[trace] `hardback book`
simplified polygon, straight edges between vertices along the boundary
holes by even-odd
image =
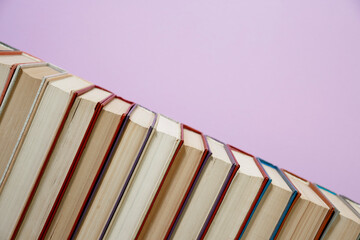
[[[94,88],[83,94],[77,97],[71,107],[67,116],[63,118],[64,124],[58,131],[50,149],[43,161],[42,171],[38,176],[36,182],[32,190],[34,194],[29,197],[22,213],[22,218],[18,221],[17,226],[18,231],[16,236],[20,238],[30,237],[35,238],[39,237],[49,215],[52,214],[52,208],[65,189],[67,181],[71,176],[73,166],[77,163],[79,158],[82,154],[84,148],[95,124],[101,110],[114,96],[112,93],[97,87]]]
[[[334,208],[334,211],[328,222],[325,227],[319,239],[321,240],[325,239],[328,232],[338,220],[339,215],[340,213],[339,211],[333,202],[328,198],[327,194],[331,193],[331,194],[335,195],[337,194],[317,184],[315,184],[315,185],[329,201],[333,204]]]
[[[360,220],[360,204],[355,202],[354,201],[350,199],[345,196],[341,195],[339,195],[340,199],[355,213]],[[356,240],[360,240],[360,233],[357,238],[356,239]]]
[[[70,232],[65,232],[65,234],[69,234],[68,238],[87,239],[98,239],[106,225],[112,213],[113,207],[116,203],[119,196],[122,195],[129,181],[129,177],[134,170],[152,134],[157,118],[157,114],[139,105],[135,105],[131,110],[122,130],[117,136],[103,167],[92,182],[92,186],[82,204],[81,208],[77,213],[77,217],[75,221],[72,220],[68,223],[73,225]]]
[[[286,170],[282,170],[296,188],[298,189],[300,196],[299,198],[293,207],[279,234],[279,239],[319,239],[328,223],[330,221],[334,211],[334,207],[315,185],[308,181]]]
[[[170,167],[183,144],[183,130],[182,125],[159,114],[152,136],[133,172],[125,191],[119,196],[112,213],[109,218],[108,223],[103,230],[101,238],[112,239],[134,239],[144,219],[146,214],[151,208],[151,204],[157,196],[169,171]]]
[[[339,195],[339,196],[344,203],[347,204],[350,209],[352,209],[352,210],[358,217],[360,220],[360,204],[353,201],[345,196],[341,195]],[[357,238],[356,239],[356,240],[360,240],[360,233]]]
[[[173,162],[161,189],[157,194],[156,200],[152,203],[152,207],[148,212],[136,236],[137,239],[164,239],[167,237],[168,233],[181,211],[182,206],[186,204],[187,196],[191,193],[192,187],[203,164],[209,156],[208,146],[204,136],[198,131],[183,124],[184,132],[184,142],[182,147]]]
[[[24,64],[17,67],[6,92],[4,100],[0,108],[0,191],[2,189],[12,165],[15,152],[26,133],[27,126],[31,123],[33,115],[45,88],[49,81],[50,81],[58,76],[65,74],[65,71],[47,63],[34,63],[32,64]]]
[[[225,194],[239,166],[235,159],[233,157],[227,145],[206,135],[209,148],[209,150],[212,154],[205,163],[187,203],[180,214],[178,221],[172,229],[168,238],[175,239],[193,239],[200,238],[204,234],[211,223],[214,215],[221,204]]]
[[[66,117],[70,112],[71,107],[77,96],[82,94],[94,87],[91,83],[71,75],[63,75],[49,82],[44,90],[34,113],[32,123],[28,125],[27,133],[23,140],[22,144],[18,148],[13,160],[13,166],[10,174],[2,189],[0,196],[0,216],[6,216],[7,221],[0,225],[0,236],[7,239],[11,237],[17,230],[18,223],[24,217],[23,212],[28,207],[27,203],[29,198],[35,194],[33,190],[35,185],[39,183],[39,177],[44,171],[44,160],[48,158],[47,155],[54,147],[54,141],[59,135],[59,130],[64,126]],[[61,152],[67,154],[67,150]],[[47,194],[51,194],[50,189]],[[37,223],[37,221],[31,223]]]
[[[119,97],[115,97],[101,109],[95,124],[91,133],[88,137],[88,141],[84,149],[75,166],[69,171],[71,179],[65,181],[66,189],[59,194],[45,224],[44,224],[40,238],[43,239],[66,239],[69,235],[83,204],[86,199],[94,181],[97,177],[105,162],[118,134],[120,134],[128,120],[128,113],[134,104]]]
[[[321,186],[316,185],[326,198],[333,204],[335,208],[337,213],[332,223],[328,225],[327,230],[322,236],[322,239],[355,239],[359,236],[360,232],[360,219],[341,199],[337,194]]]
[[[0,50],[0,107],[13,74],[14,73],[16,68],[19,64],[28,63],[41,62],[41,60],[30,55],[26,53],[18,51],[2,51]],[[1,50],[1,42],[0,44],[0,48]]]
[[[0,43],[0,51],[17,51],[19,50],[13,47],[8,45],[8,44],[1,42]]]
[[[241,238],[259,203],[271,180],[270,179],[257,159],[253,156],[243,151],[232,146],[230,146],[231,153],[240,166],[239,170],[237,171],[224,199],[205,236],[205,239],[236,239]]]
[[[245,239],[276,239],[278,231],[281,228],[290,208],[298,198],[298,192],[281,170],[277,167],[270,163],[258,158],[259,161],[271,180],[271,182],[268,188],[264,194],[259,204],[242,237]]]
[[[352,200],[343,195],[339,195],[340,199],[351,209],[352,209],[352,210],[355,214],[356,215],[357,215],[359,219],[360,217],[360,204],[355,202]]]

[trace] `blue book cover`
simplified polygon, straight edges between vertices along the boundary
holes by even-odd
[[[324,239],[324,238],[326,234],[329,230],[331,226],[334,222],[338,216],[339,214],[339,210],[334,207],[334,211],[329,221],[325,227],[323,232],[322,233],[319,240]],[[326,191],[327,192],[333,195],[338,196],[336,193],[328,189],[317,184],[314,185],[320,190]]]
[[[240,239],[241,239],[246,230],[246,229],[252,218],[258,206],[272,181],[272,180],[267,173],[261,164],[261,163],[259,160],[259,158],[255,158],[254,156],[254,160],[260,171],[263,174],[264,178],[264,184],[265,184],[260,194],[260,195],[256,201],[255,205],[252,210],[250,216],[247,218],[246,223],[242,230],[241,231],[239,238]]]
[[[296,200],[299,196],[298,190],[295,187],[289,180],[281,170],[276,166],[260,158],[258,158],[259,162],[262,164],[275,169],[287,184],[291,190],[292,192],[291,196],[276,226],[270,238],[271,239],[276,239],[277,236],[290,210],[292,205],[294,204]]]

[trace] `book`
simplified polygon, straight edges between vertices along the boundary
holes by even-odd
[[[203,134],[199,131],[117,96],[111,92],[6,44],[0,43],[0,239],[201,239],[360,239],[360,205],[346,197],[304,179],[239,149]]]
[[[352,210],[355,215],[357,215],[360,220],[360,204],[355,202],[352,200],[343,195],[339,195],[340,199]],[[357,238],[356,239],[356,240],[360,240],[360,233]]]
[[[359,219],[360,217],[360,204],[355,202],[352,200],[343,195],[339,195],[340,198],[358,217]],[[356,239],[356,240],[360,240],[360,233],[357,238]]]
[[[191,192],[192,187],[200,170],[202,165],[209,155],[207,143],[202,133],[186,125],[183,125],[184,131],[184,141],[183,146],[175,158],[172,164],[168,174],[159,193],[150,210],[147,214],[136,236],[137,239],[164,239],[167,237],[168,233],[181,211],[182,206],[186,203],[187,197]]]
[[[14,50],[10,51],[0,50],[0,107],[1,105],[7,89],[10,83],[12,77],[15,71],[16,67],[20,64],[28,63],[41,62],[41,60],[26,53],[20,51]],[[1,48],[1,44],[0,42],[0,46]]]
[[[334,208],[334,211],[328,222],[324,228],[324,229],[319,239],[321,240],[325,239],[328,232],[330,228],[332,228],[338,219],[340,211],[339,213],[339,211],[335,205],[336,204],[333,204]],[[331,191],[328,189],[321,186],[317,184],[314,184],[322,193],[330,202],[330,198],[328,198],[327,194],[331,194],[336,195],[336,193]],[[331,202],[333,203],[332,200]]]
[[[17,230],[17,223],[21,220],[23,211],[27,206],[27,201],[34,193],[33,188],[38,182],[38,176],[42,174],[44,163],[48,153],[54,148],[54,141],[59,135],[59,131],[65,123],[65,119],[70,112],[71,107],[77,96],[89,91],[94,85],[77,77],[70,75],[60,76],[55,80],[49,82],[44,90],[33,117],[32,123],[28,126],[28,130],[21,146],[14,157],[13,166],[7,180],[2,189],[0,196],[0,216],[7,216],[7,221],[0,225],[0,236],[7,239],[11,237]]]
[[[264,194],[259,204],[242,237],[245,239],[276,239],[277,234],[283,223],[289,210],[295,201],[297,200],[298,192],[281,170],[276,166],[262,159],[258,158],[259,161],[271,180],[271,182],[268,188]]]
[[[1,42],[0,43],[0,51],[17,51],[19,50],[5,43]]]
[[[38,176],[35,184],[32,189],[33,194],[28,199],[26,205],[22,213],[22,217],[17,224],[18,232],[13,235],[19,238],[23,238],[27,237],[34,238],[38,238],[45,223],[47,218],[51,213],[52,208],[61,192],[65,190],[66,182],[71,176],[72,168],[77,162],[82,153],[96,121],[101,110],[115,95],[110,92],[94,86],[94,88],[77,97],[72,105],[68,116],[64,119],[65,123],[58,131],[57,136],[53,141],[52,146],[43,161],[42,171]]]
[[[355,202],[355,201],[352,200],[343,195],[339,195],[340,199],[356,214],[354,215],[357,215],[359,219],[360,217],[360,204]]]
[[[99,174],[99,172],[104,165],[107,157],[113,145],[118,134],[123,130],[124,126],[128,120],[128,113],[133,106],[133,103],[119,97],[115,97],[101,109],[98,118],[90,135],[87,143],[76,165],[71,171],[71,179],[64,182],[67,186],[65,191],[59,195],[46,222],[43,227],[40,238],[55,239],[66,239],[69,235],[79,212],[92,186],[93,181]]]
[[[14,154],[21,143],[23,138],[26,134],[27,127],[32,121],[33,114],[37,107],[47,83],[58,76],[65,74],[65,71],[47,63],[34,63],[32,64],[23,64],[18,66],[12,78],[9,86],[6,92],[3,103],[0,108],[0,174],[1,178],[0,183],[0,192],[2,188],[13,163]]]
[[[291,238],[304,239],[318,239],[320,238],[334,211],[334,207],[316,187],[315,185],[308,181],[286,170],[282,169],[285,174],[296,188],[298,189],[300,196],[290,213],[279,234],[279,239],[287,239]]]
[[[334,206],[336,210],[336,215],[334,215],[332,222],[327,226],[326,231],[322,234],[322,239],[355,239],[360,233],[360,219],[356,215],[341,199],[336,193],[329,190],[321,186],[317,185],[317,187],[322,193]]]
[[[118,198],[124,192],[129,180],[128,176],[133,172],[150,138],[156,123],[157,115],[153,112],[139,105],[135,105],[131,110],[128,118],[122,130],[117,136],[113,145],[108,155],[104,165],[92,182],[93,187],[89,191],[78,213],[75,222],[70,222],[73,226],[69,234],[68,238],[89,239],[98,239],[106,225]]]
[[[101,237],[102,238],[106,235],[106,239],[133,239],[136,235],[144,219],[146,214],[151,209],[151,204],[157,196],[169,171],[170,167],[183,144],[183,129],[180,124],[166,117],[159,115],[150,139],[134,171],[131,175],[126,191],[119,196],[117,202],[114,207],[113,212],[108,221],[110,223],[104,227]]]
[[[205,163],[197,181],[187,203],[180,214],[178,222],[173,228],[168,238],[175,239],[195,239],[201,237],[207,230],[209,224],[211,224],[213,217],[220,205],[231,181],[239,167],[238,164],[230,152],[227,145],[213,138],[206,136],[206,137],[211,155]]]
[[[215,217],[206,234],[204,239],[220,239],[224,237],[231,239],[236,239],[241,238],[260,201],[270,182],[270,179],[256,158],[252,155],[232,146],[230,146],[231,153],[241,167],[239,169],[235,174],[234,178]]]

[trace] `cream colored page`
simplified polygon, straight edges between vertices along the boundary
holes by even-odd
[[[36,62],[40,61],[38,59],[31,57],[28,55],[21,54],[17,54],[15,55],[0,55],[0,65],[5,65],[9,68],[14,64],[25,63]]]
[[[139,237],[141,239],[162,239],[164,238],[183,199],[198,166],[202,156],[202,152],[199,150],[188,146],[184,146],[180,150],[172,165],[170,170],[159,194],[153,206]]]
[[[67,238],[79,212],[99,168],[105,156],[107,150],[115,133],[117,126],[119,122],[120,116],[107,111],[103,109],[98,118],[81,157],[75,170],[65,193],[48,231],[47,236],[48,239],[63,239]]]
[[[12,49],[4,45],[0,44],[0,50],[12,50]]]
[[[183,212],[172,236],[172,239],[196,239],[201,230],[202,227],[206,220],[226,178],[231,166],[232,165],[216,158],[210,157],[205,166],[185,208]]]
[[[142,127],[130,119],[122,137],[109,164],[107,172],[106,172],[90,205],[89,209],[83,222],[80,226],[76,239],[98,239],[102,231],[119,194],[122,188],[144,141],[149,128]]]
[[[58,194],[72,163],[93,115],[96,103],[77,98],[69,114],[61,134],[58,139],[55,147],[49,160],[44,173],[38,186],[36,192],[27,212],[18,234],[18,238],[36,238],[38,237],[55,201]]]
[[[291,196],[291,192],[274,185],[270,185],[267,190],[256,210],[243,236],[245,240],[246,239],[270,239],[284,211]]]
[[[221,238],[228,239],[234,239],[236,236],[246,216],[249,211],[262,183],[263,179],[251,177],[245,174],[237,172],[228,190],[220,207],[211,224],[205,237],[207,239],[217,239]]]
[[[24,206],[27,198],[35,181],[44,158],[60,123],[62,116],[67,108],[67,101],[61,101],[56,104],[51,104],[54,99],[55,95],[62,95],[61,99],[68,98],[68,94],[63,92],[59,93],[61,90],[53,88],[48,88],[45,92],[42,100],[35,115],[24,142],[14,163],[11,174],[9,176],[0,195],[0,216],[6,216],[7,221],[0,225],[0,237],[9,238],[11,233],[14,228]],[[44,115],[52,116],[52,118],[45,118]],[[52,120],[56,118],[56,122]]]
[[[10,68],[6,65],[0,64],[0,97],[2,93],[3,93],[4,89],[6,83],[10,72]]]
[[[179,142],[173,137],[157,131],[153,137],[142,157],[132,178],[132,182],[128,187],[118,208],[117,212],[113,218],[109,231],[107,235],[107,239],[131,239],[136,236],[139,226],[142,222],[158,187],[167,169]]]
[[[4,107],[0,117],[0,173],[1,177],[5,174],[7,170],[7,166],[11,159],[12,154],[27,118],[36,95],[41,83],[41,80],[35,79],[24,73],[19,75],[19,79],[13,87],[9,99],[3,107]]]

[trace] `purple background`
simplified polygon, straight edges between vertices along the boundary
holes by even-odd
[[[238,147],[321,185],[360,201],[359,181],[360,153],[360,3],[356,0],[320,0],[316,1],[256,0],[132,1],[68,1],[13,0],[1,0],[0,5],[0,40],[66,69],[70,72],[111,90],[118,94]]]

